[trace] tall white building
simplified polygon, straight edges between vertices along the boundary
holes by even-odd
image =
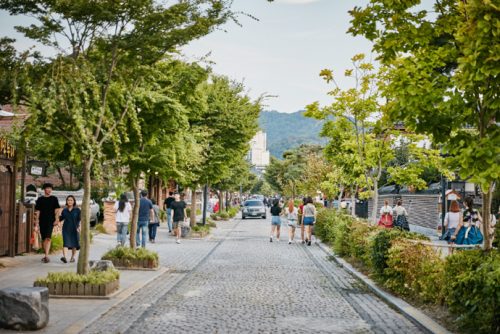
[[[253,165],[255,169],[258,173],[262,173],[269,164],[270,162],[270,154],[267,148],[267,136],[263,131],[259,131],[250,142],[250,150],[248,156],[248,161]]]

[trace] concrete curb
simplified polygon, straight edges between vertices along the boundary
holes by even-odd
[[[354,267],[343,259],[334,254],[327,246],[320,242],[316,241],[315,243],[326,253],[332,256],[335,262],[341,266],[353,276],[362,282],[369,290],[380,298],[389,305],[400,312],[404,316],[424,329],[431,333],[442,334],[450,334],[453,333],[449,331],[434,320],[426,315],[422,312],[405,301],[386,292],[381,289],[369,278],[355,269]]]

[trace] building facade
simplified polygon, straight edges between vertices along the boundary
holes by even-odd
[[[247,159],[253,167],[254,171],[258,174],[262,174],[265,170],[265,168],[269,165],[270,161],[270,154],[267,148],[267,136],[265,132],[259,131],[250,142],[250,150],[248,154]]]

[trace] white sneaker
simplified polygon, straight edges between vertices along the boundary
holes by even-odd
[[[288,244],[292,244],[292,240],[289,239]]]
[[[181,242],[178,238],[176,241],[177,244],[180,244]]]
[[[281,240],[278,238],[275,240],[278,242]]]

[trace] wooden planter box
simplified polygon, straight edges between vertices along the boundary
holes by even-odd
[[[158,268],[158,262],[154,260],[149,260],[145,259],[141,260],[135,259],[136,260],[120,259],[111,259],[111,260],[116,268],[142,269],[154,269]]]
[[[49,295],[58,296],[108,296],[119,288],[119,280],[115,280],[104,284],[64,283],[57,283],[41,284],[35,282],[34,287],[47,287],[49,291]]]

